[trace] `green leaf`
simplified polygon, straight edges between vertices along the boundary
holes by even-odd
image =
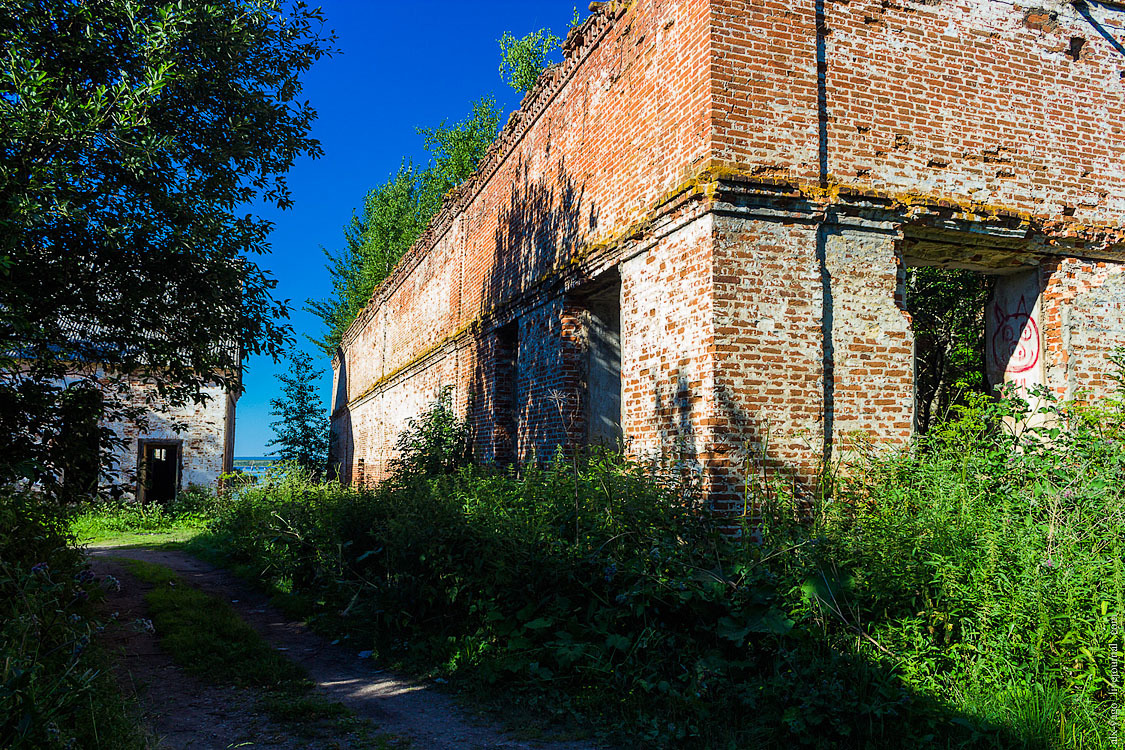
[[[621,651],[628,651],[632,644],[632,641],[628,638],[619,634],[609,634],[604,641],[607,648],[614,649]]]

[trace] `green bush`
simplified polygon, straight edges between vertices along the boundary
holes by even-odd
[[[471,456],[469,427],[466,421],[458,417],[452,406],[452,389],[444,387],[437,400],[417,417],[408,420],[408,429],[401,434],[396,442],[396,449],[399,455],[394,461],[392,467],[396,472],[407,475],[430,475],[449,474],[469,464]]]
[[[936,427],[916,450],[865,462],[835,495],[818,524],[820,547],[798,578],[830,580],[804,592],[813,605],[814,623],[844,639],[860,627],[898,661],[909,682],[927,694],[952,696],[959,706],[988,722],[1009,727],[1023,744],[1047,747],[1107,747],[1112,731],[1111,655],[1120,648],[1119,618],[1123,615],[1121,557],[1125,547],[1125,499],[1122,494],[1125,446],[1122,412],[1115,403],[1098,409],[1055,403],[1045,391],[1041,427],[1016,430],[1022,402],[973,397],[952,422]]]
[[[105,658],[90,642],[99,628],[89,607],[90,598],[99,596],[101,588],[74,545],[58,506],[29,493],[9,490],[0,493],[0,747],[7,748],[141,747],[134,721],[129,717],[111,676],[105,670]]]
[[[809,509],[809,498],[770,494],[755,524],[710,513],[688,489],[609,454],[525,469],[522,476],[469,466],[452,473],[405,471],[374,490],[360,491],[289,475],[244,490],[220,516],[214,529],[230,557],[275,587],[314,603],[313,616],[325,627],[347,632],[382,658],[511,693],[549,714],[592,716],[630,742],[649,747],[1107,747],[1113,732],[1112,654],[1120,652],[1122,518],[1123,419],[1115,404],[1099,410],[1047,403],[1042,428],[1014,432],[1017,403],[980,397],[959,408],[957,420],[936,427],[910,451],[868,456],[843,470],[834,491]]]
[[[805,737],[845,737],[862,705],[869,736],[890,741],[900,731],[902,706],[909,705],[920,737],[942,723],[936,703],[909,696],[901,680],[885,668],[831,649],[804,633],[794,633],[786,599],[763,549],[739,543],[723,531],[728,523],[634,465],[609,456],[592,459],[577,473],[560,461],[545,469],[529,468],[521,478],[477,469],[436,477],[410,475],[367,492],[291,479],[247,489],[215,526],[234,562],[245,564],[274,586],[319,601],[321,618],[338,618],[330,626],[348,630],[384,658],[526,693],[526,700],[550,712],[599,716],[605,726],[622,725],[634,739],[654,747],[760,740],[793,743]],[[832,686],[843,679],[851,696],[843,701]],[[805,706],[800,715],[784,715],[776,706]]]
[[[225,495],[218,495],[209,488],[190,483],[186,488],[179,491],[174,501],[166,505],[158,502],[140,502],[129,499],[98,499],[79,506],[71,521],[71,529],[82,542],[99,541],[130,533],[156,533],[202,529],[224,506],[227,501]]]

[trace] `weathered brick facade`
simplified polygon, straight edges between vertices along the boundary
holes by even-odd
[[[460,188],[348,331],[335,362],[333,434],[345,481],[364,482],[382,477],[404,424],[448,384],[473,427],[477,457],[527,460],[604,433],[603,391],[620,370],[620,433],[633,455],[667,457],[696,466],[715,502],[737,501],[746,465],[763,461],[809,475],[854,432],[878,442],[902,443],[912,434],[914,342],[903,288],[904,268],[915,263],[965,267],[996,276],[997,297],[990,307],[993,355],[1002,378],[1045,383],[1061,396],[1108,389],[1106,353],[1125,340],[1125,243],[1125,7],[1039,0],[1035,7],[991,0],[638,0],[601,5],[567,40],[565,62],[545,75],[510,121],[475,176]]]
[[[128,498],[156,499],[151,480],[146,483],[145,472],[152,469],[152,450],[163,448],[170,475],[170,486],[156,488],[174,494],[192,484],[217,490],[221,475],[232,470],[236,405],[237,397],[216,384],[205,386],[202,391],[209,397],[204,403],[172,406],[163,403],[155,395],[155,386],[138,379],[131,379],[122,406],[144,410],[144,429],[131,420],[115,421],[105,423],[124,443],[114,449],[110,469],[114,482]]]

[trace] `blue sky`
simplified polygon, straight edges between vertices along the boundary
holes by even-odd
[[[326,152],[320,160],[300,160],[288,174],[295,205],[287,211],[258,207],[253,210],[274,222],[272,254],[257,260],[277,278],[276,297],[290,300],[298,347],[315,355],[325,374],[322,383],[323,402],[328,404],[332,366],[304,336],[320,334],[320,320],[301,309],[306,299],[327,297],[331,287],[321,248],[338,249],[344,227],[368,190],[387,179],[405,157],[424,164],[427,155],[415,127],[463,120],[478,97],[494,93],[503,112],[502,123],[521,99],[499,77],[499,39],[506,30],[520,36],[546,26],[564,37],[576,6],[575,0],[552,0],[475,2],[330,0],[322,3],[329,25],[337,32],[340,55],[319,61],[305,77],[304,95],[319,112],[312,131]],[[269,401],[279,395],[277,376],[286,366],[258,356],[245,364],[244,393],[238,402],[235,452],[237,456],[266,455],[266,443],[273,437]],[[583,1],[580,16],[588,15]]]

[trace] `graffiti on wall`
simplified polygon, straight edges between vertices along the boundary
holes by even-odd
[[[1014,385],[1026,396],[1030,387],[1044,383],[1041,328],[1039,318],[1039,275],[1037,269],[1016,275],[997,277],[992,297],[986,307],[986,351],[988,375],[991,383],[996,386],[1007,383]]]
[[[1014,312],[1007,312],[997,304],[993,312],[997,322],[997,328],[993,338],[990,353],[994,370],[1004,373],[1004,380],[1023,386],[1034,383],[1034,375],[1040,359],[1040,338],[1038,324],[1028,308],[1034,304],[1021,295],[1017,308]]]

